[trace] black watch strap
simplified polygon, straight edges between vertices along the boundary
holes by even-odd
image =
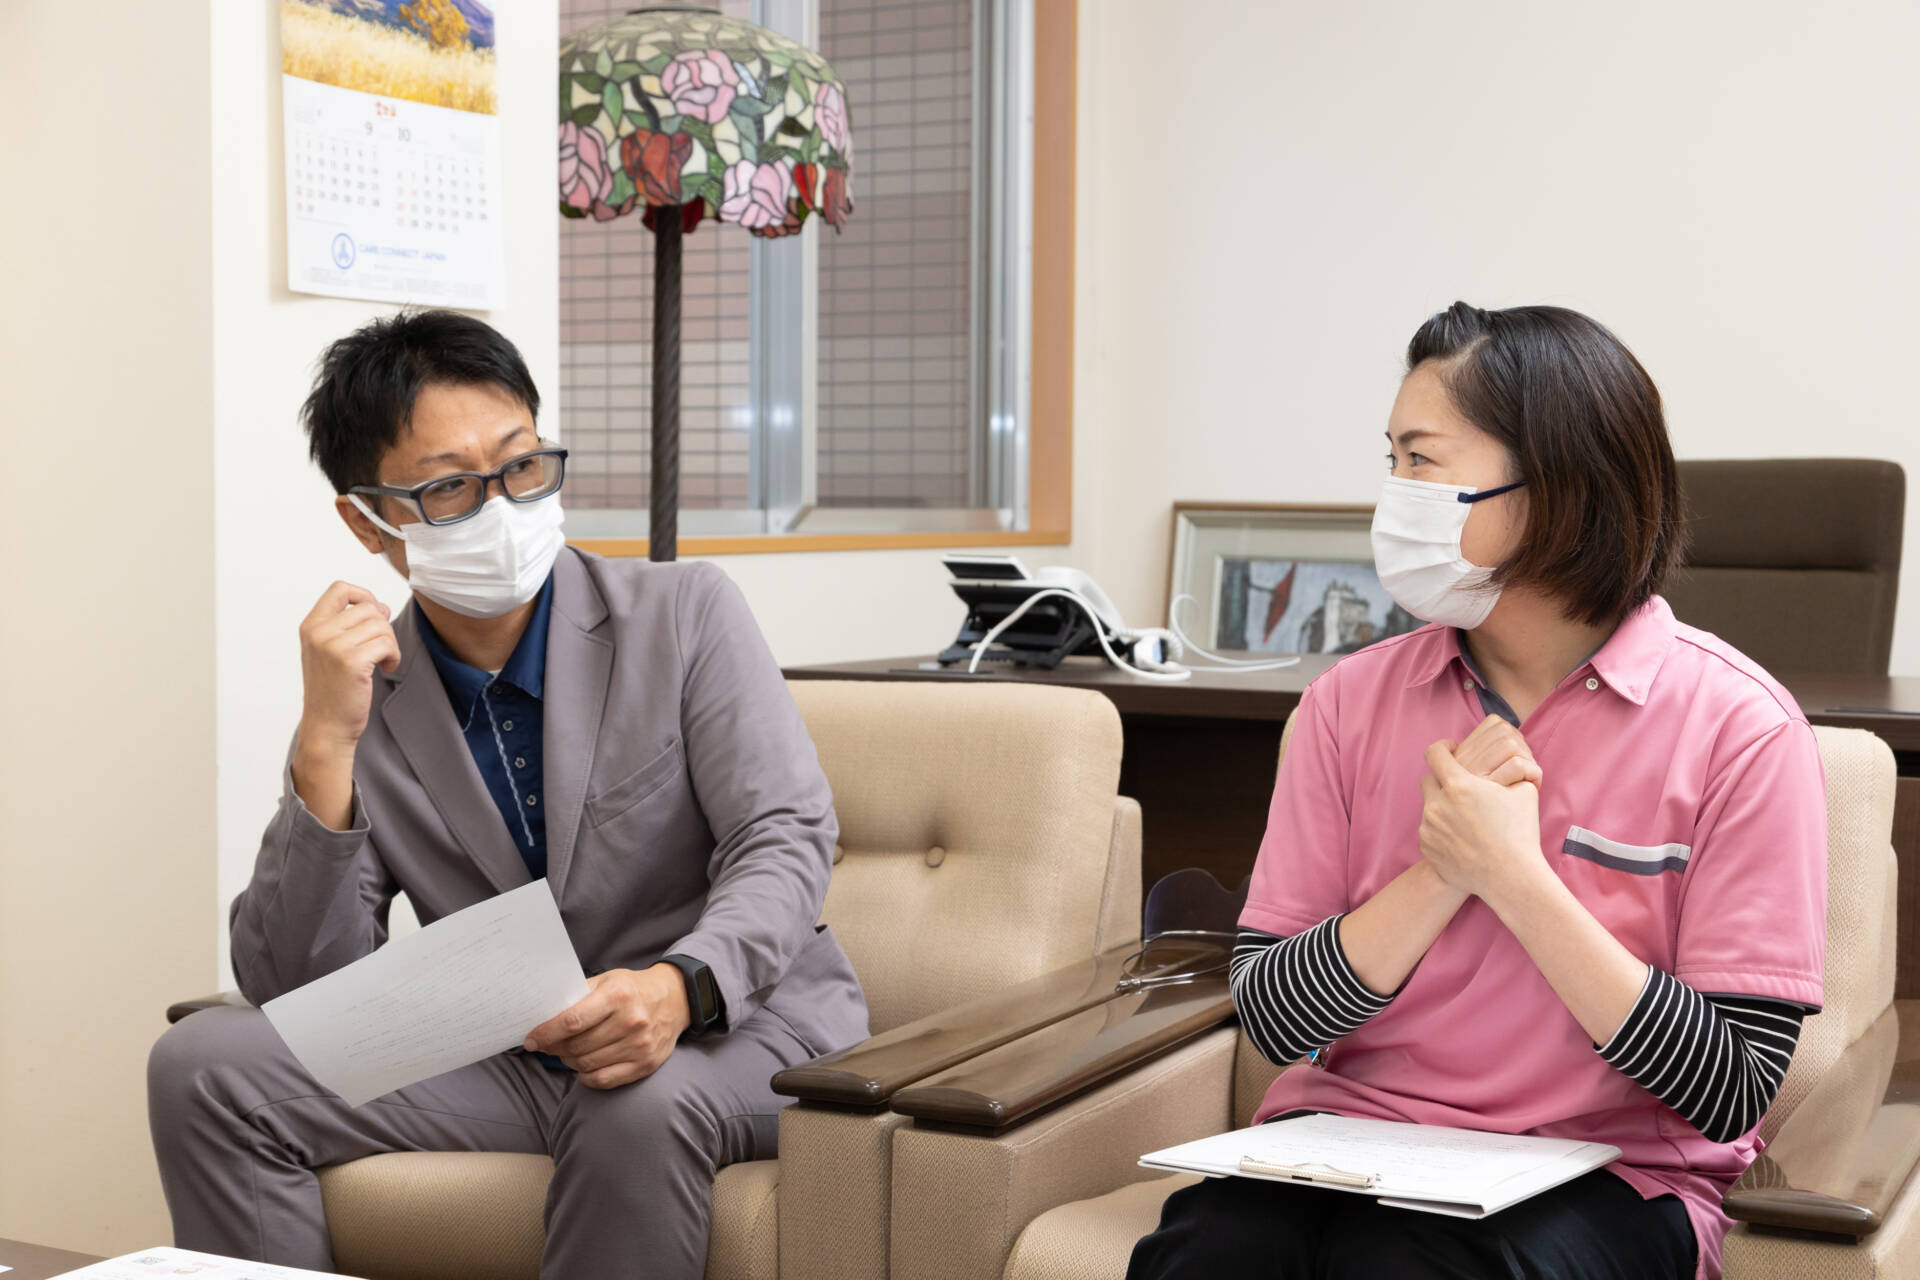
[[[724,1025],[724,1006],[711,968],[706,963],[682,954],[671,954],[662,958],[680,970],[685,981],[690,1021],[688,1031],[696,1034],[719,1028]]]

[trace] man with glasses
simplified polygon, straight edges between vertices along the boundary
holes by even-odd
[[[739,591],[711,564],[604,560],[566,547],[561,532],[566,452],[537,436],[538,393],[516,349],[482,321],[434,310],[378,320],[328,348],[303,414],[313,457],[336,488],[336,511],[362,545],[406,575],[414,598],[396,617],[366,589],[335,582],[300,625],[304,711],[251,881],[232,906],[232,961],[242,992],[256,1005],[359,959],[385,941],[388,904],[402,890],[427,922],[533,880],[546,878],[591,985],[583,1001],[529,1033],[525,1047],[352,1108],[314,1083],[255,1008],[212,1009],[182,1020],[158,1041],[149,1063],[150,1115],[163,1183],[180,1246],[325,1271],[334,1265],[315,1169],[385,1151],[544,1152],[553,1158],[543,1276],[695,1278],[704,1272],[712,1177],[720,1165],[774,1155],[780,1102],[768,1085],[775,1071],[865,1037],[865,1001],[840,945],[818,925],[838,824],[809,736]]]

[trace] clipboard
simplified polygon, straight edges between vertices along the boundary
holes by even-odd
[[[1317,1114],[1252,1127],[1149,1153],[1138,1161],[1144,1167],[1203,1174],[1210,1177],[1241,1176],[1369,1195],[1391,1206],[1472,1219],[1482,1218],[1620,1159],[1620,1148],[1600,1143]]]

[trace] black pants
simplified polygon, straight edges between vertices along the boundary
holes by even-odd
[[[1169,1196],[1158,1228],[1134,1246],[1127,1280],[1394,1280],[1692,1280],[1697,1248],[1683,1204],[1671,1194],[1648,1200],[1613,1174],[1598,1170],[1477,1221],[1381,1205],[1365,1195],[1238,1177],[1209,1179]]]

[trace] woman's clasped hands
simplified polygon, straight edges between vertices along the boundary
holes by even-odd
[[[1492,902],[1504,890],[1548,869],[1541,848],[1539,821],[1539,787],[1544,775],[1520,731],[1499,716],[1488,715],[1461,744],[1444,739],[1429,746],[1425,758],[1429,773],[1421,781],[1424,805],[1419,834],[1420,851],[1435,871],[1455,889]]]

